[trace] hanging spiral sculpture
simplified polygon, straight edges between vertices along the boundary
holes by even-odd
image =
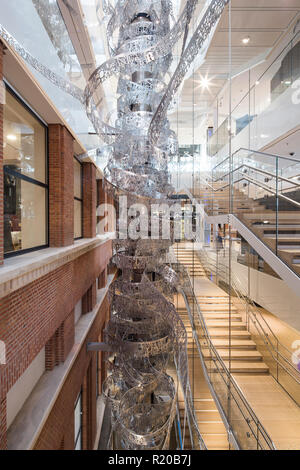
[[[63,79],[38,61],[27,51],[0,24],[0,36],[26,61],[54,84],[80,101],[85,105],[87,114],[99,136],[108,144],[109,161],[105,171],[107,190],[112,192],[114,196],[127,195],[129,204],[139,202],[148,208],[154,203],[171,204],[169,198],[173,191],[167,165],[178,152],[178,145],[175,133],[170,129],[167,113],[174,101],[175,95],[188,69],[220,17],[229,0],[210,0],[194,33],[188,43],[190,24],[197,5],[197,0],[187,0],[177,21],[175,21],[170,0],[116,0],[114,8],[108,0],[102,0],[102,8],[107,20],[107,40],[111,57],[92,74],[84,91]],[[171,227],[170,240],[116,240],[114,244],[115,254],[112,261],[122,274],[110,288],[111,316],[105,332],[105,341],[109,346],[107,357],[110,373],[103,386],[103,393],[111,407],[111,421],[115,432],[114,449],[167,449],[176,408],[177,387],[166,371],[171,357],[174,361],[183,392],[192,445],[196,450],[205,448],[195,417],[188,375],[187,336],[185,328],[172,302],[173,296],[181,281],[180,269],[176,272],[168,262],[167,254],[174,238],[174,232]],[[114,125],[104,121],[93,99],[98,87],[114,75],[119,77],[118,83],[117,118]],[[167,85],[166,78],[173,60],[172,50],[182,37],[180,62]],[[68,0],[63,1],[73,14],[73,9]],[[100,0],[97,0],[97,13],[101,11]]]

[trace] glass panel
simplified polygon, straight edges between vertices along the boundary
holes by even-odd
[[[81,394],[80,394],[77,401],[74,412],[75,428],[74,426],[75,438],[75,442],[81,429],[81,419],[82,403],[82,399]]]
[[[81,165],[75,158],[74,160],[74,197],[76,197],[80,199],[82,198],[82,174]]]
[[[74,200],[74,238],[81,238],[82,236],[82,202],[80,201]]]
[[[81,432],[80,432],[77,438],[77,440],[75,448],[76,452],[78,450],[82,450],[82,446],[81,443],[82,439],[81,435],[82,436]]]
[[[10,169],[14,170],[41,182],[46,183],[46,129],[11,93],[6,92],[6,103],[4,107],[4,165]]]
[[[5,252],[6,253],[22,250],[44,245],[47,243],[46,226],[46,189],[5,173],[4,176],[4,230]]]

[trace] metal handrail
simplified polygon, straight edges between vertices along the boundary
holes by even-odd
[[[236,184],[244,180],[248,181],[252,184],[259,187],[280,198],[285,200],[294,205],[298,207],[300,207],[300,203],[276,191],[268,186],[258,181],[253,179],[244,173],[240,172],[240,168],[243,168],[243,165],[233,170],[228,174],[224,176],[226,176],[237,171],[241,174],[242,177],[235,181],[233,181],[233,184]],[[230,182],[216,189],[213,188],[213,191],[216,192],[221,191],[230,186]],[[297,182],[297,186],[299,186],[300,188],[300,186]],[[219,179],[223,179],[223,176],[222,178]]]
[[[272,357],[277,364],[284,369],[287,374],[300,386],[300,373],[293,363],[285,356],[279,351],[278,346],[279,345],[291,355],[292,355],[292,351],[290,350],[284,345],[281,342],[277,337],[267,322],[254,306],[251,301],[251,307],[256,311],[254,313],[246,308],[246,314],[250,319],[267,347]],[[235,273],[231,273],[231,286],[236,294],[240,301],[249,306],[249,302],[247,301],[245,297],[239,290],[235,284],[238,280],[234,274]],[[277,347],[272,343],[268,334],[265,330],[258,318],[259,316],[265,324],[273,337],[277,346]],[[279,357],[292,369],[290,371],[279,359]],[[219,262],[218,264],[221,264],[225,271],[228,271],[228,267],[224,264]],[[286,389],[284,385],[280,384],[290,396],[290,393]],[[208,258],[205,250],[200,251]],[[273,377],[279,382],[278,377]],[[257,327],[257,323],[261,330],[261,332]],[[298,402],[294,400],[298,406],[300,406]],[[294,376],[292,372],[296,373]],[[272,349],[271,351],[270,346]]]
[[[279,179],[295,186],[296,186],[300,187],[300,184],[296,182],[284,177],[267,171],[260,168],[254,167],[249,165],[245,163],[244,163],[237,167],[231,171],[226,173],[222,176],[213,180],[213,182],[217,182],[224,179],[225,177],[230,175],[233,172],[238,171],[243,168],[247,168],[251,170],[268,176],[272,178]],[[298,163],[300,164],[300,160]]]
[[[217,351],[211,340],[210,335],[207,329],[206,324],[193,289],[190,277],[185,268],[183,269],[184,275],[189,285],[189,290],[192,294],[186,294],[185,289],[181,288],[180,292],[183,296],[186,304],[194,336],[197,335],[194,323],[193,317],[192,317],[189,305],[188,297],[192,297],[195,306],[197,310],[199,320],[204,332],[206,341],[209,345],[209,349],[213,351],[214,355],[220,364],[223,372],[226,375],[235,391],[251,417],[253,422],[255,422],[257,427],[260,431],[264,438],[265,443],[267,444],[268,448],[275,450],[276,448],[270,437],[253,410],[235,381],[232,381],[232,375]],[[259,444],[257,437],[257,433],[251,428],[251,422],[246,418],[241,409],[240,410],[245,420],[253,435],[256,439],[261,448],[263,448],[262,444]],[[222,378],[224,377],[214,359],[214,362]],[[234,395],[231,393],[233,399],[236,401]],[[201,347],[199,341],[198,342],[201,352]],[[202,364],[206,367],[205,363]],[[236,405],[240,408],[238,404]]]
[[[186,412],[187,421],[191,442],[192,449],[196,449],[193,435],[192,426],[196,430],[197,438],[199,446],[199,450],[207,450],[205,443],[199,430],[197,422],[195,416],[195,411],[193,405],[193,401],[191,391],[189,383],[186,390],[182,388],[184,399]],[[182,384],[182,382],[178,366],[174,356],[174,362],[178,378]],[[185,436],[183,436],[183,447],[184,445]]]
[[[268,153],[254,150],[245,148],[244,147],[240,147],[239,149],[235,151],[232,155],[232,159],[233,157],[234,159],[239,152],[244,151],[248,152],[251,154],[257,154],[265,157],[269,157],[279,159],[281,159],[285,161],[291,161],[299,165],[300,161],[293,158],[288,157],[288,158],[278,155]],[[217,168],[227,161],[231,158],[228,156],[212,168],[212,172]],[[250,156],[246,157],[242,157],[245,158],[250,158]]]
[[[263,437],[265,442],[269,449],[275,450],[276,448],[273,442],[270,437],[253,410],[235,381],[232,380],[232,376],[229,370],[220,356],[218,352],[213,344],[206,326],[205,320],[203,316],[196,297],[194,292],[189,274],[184,269],[185,276],[188,281],[194,304],[197,310],[199,320],[205,333],[205,338],[208,344],[209,344],[209,348],[214,354],[231,384],[253,421],[259,429]],[[249,420],[246,418],[241,409],[240,410],[245,420],[253,435],[256,439],[261,448],[263,448],[262,444],[259,444],[259,439],[257,438],[257,434],[251,427]],[[187,300],[187,296],[184,290],[182,290],[182,294]],[[234,396],[231,391],[232,398],[236,401]],[[218,367],[217,363],[214,361],[216,367]],[[221,372],[221,376],[223,379],[223,375]],[[193,323],[190,324],[194,327]]]
[[[182,432],[180,420],[180,413],[178,404],[178,400],[177,398],[176,409],[176,413],[175,428],[176,439],[177,449],[179,450],[183,450],[183,447],[184,443],[182,437]]]

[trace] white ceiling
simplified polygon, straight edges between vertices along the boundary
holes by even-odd
[[[231,4],[232,14],[232,32],[231,36],[232,46],[231,52],[232,56],[232,74],[237,75],[265,59],[284,37],[287,32],[292,29],[300,14],[300,0],[232,0]],[[204,63],[199,67],[194,76],[185,81],[181,98],[180,117],[180,133],[183,138],[195,138],[195,134],[191,130],[192,123],[197,124],[203,115],[210,111],[216,97],[227,83],[229,72],[229,11],[228,6],[222,16],[207,52]],[[240,78],[237,88],[233,90],[233,105],[245,94],[247,84],[242,85]],[[200,84],[202,77],[208,77],[210,81],[209,89],[203,89]],[[242,42],[242,38],[249,37],[250,41],[246,46]],[[177,116],[173,115],[171,119],[173,126],[176,124]]]

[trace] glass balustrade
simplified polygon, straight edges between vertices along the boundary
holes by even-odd
[[[220,123],[215,131],[208,140],[207,150],[209,155],[222,160],[229,151],[228,140],[232,138],[232,148],[233,152],[242,147],[253,148],[263,148],[268,144],[298,125],[300,114],[299,98],[300,82],[300,34],[299,31],[277,56],[265,64],[263,63],[243,74],[243,90],[246,82],[248,83],[246,92],[240,100],[238,93],[239,83],[239,77],[236,85],[234,79],[232,85],[234,97],[239,101],[236,105],[233,99],[231,118],[218,113],[218,119]]]
[[[300,406],[300,375],[299,366],[294,359],[293,344],[299,340],[299,336],[296,331],[291,328],[280,319],[288,316],[288,312],[293,310],[293,306],[297,306],[297,297],[280,278],[273,278],[267,273],[259,273],[250,266],[242,266],[238,263],[235,251],[231,242],[231,246],[218,249],[212,244],[202,248],[197,252],[208,277],[216,284],[229,294],[228,301],[237,308],[238,313],[242,314],[242,319],[264,362],[269,367],[269,372],[295,402]],[[278,317],[273,315],[270,311],[278,313]],[[286,297],[283,302],[282,295],[283,291]],[[258,288],[260,284],[264,286],[262,289]],[[250,244],[247,250],[251,250]]]
[[[232,434],[231,446],[245,450],[271,450],[276,448],[267,432],[242,393],[228,367],[222,359],[218,351],[215,347],[206,326],[206,322],[194,292],[192,282],[187,272],[184,273],[184,288],[182,293],[185,299],[186,304],[191,323],[193,327],[195,340],[205,376],[211,387],[216,398],[219,409],[221,409],[228,428]],[[211,267],[215,266],[215,258],[210,265],[209,257],[205,257],[204,261],[202,256],[201,258],[207,271],[211,271]]]
[[[212,169],[212,177],[207,190],[209,194],[205,203],[208,215],[234,214],[246,226],[285,263],[298,275],[300,274],[300,164],[298,160],[245,149],[241,149],[233,154],[232,158],[226,158]]]

